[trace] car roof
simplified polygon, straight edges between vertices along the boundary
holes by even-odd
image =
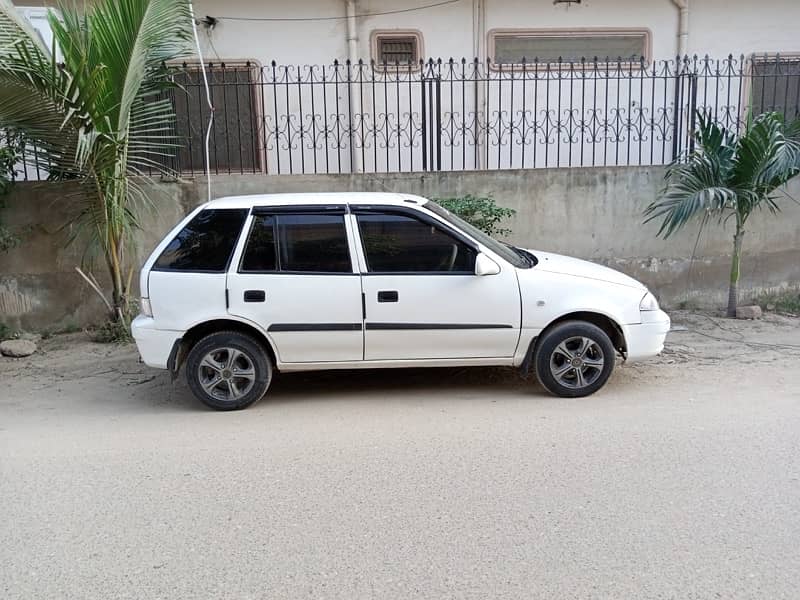
[[[205,208],[251,208],[255,206],[275,206],[345,204],[420,205],[427,203],[427,199],[416,195],[395,193],[353,192],[337,192],[335,193],[287,193],[246,195],[222,197],[211,201],[205,204]]]

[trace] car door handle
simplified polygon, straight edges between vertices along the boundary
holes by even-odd
[[[379,291],[377,295],[377,299],[379,303],[390,302],[399,302],[399,293],[396,291]]]
[[[266,296],[265,291],[261,290],[245,290],[243,297],[245,302],[264,302]]]

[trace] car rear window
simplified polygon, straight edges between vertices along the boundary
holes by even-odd
[[[176,235],[156,261],[153,269],[160,270],[213,272],[222,272],[226,270],[241,229],[248,213],[248,209],[208,209],[200,212]]]

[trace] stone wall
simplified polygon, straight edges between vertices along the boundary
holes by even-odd
[[[658,167],[589,168],[368,175],[290,176],[225,175],[213,179],[214,196],[305,191],[399,191],[431,197],[446,197],[467,194],[492,194],[499,203],[518,211],[509,224],[513,231],[510,241],[523,246],[581,257],[618,268],[649,285],[667,307],[686,301],[701,306],[722,306],[726,300],[732,231],[711,223],[698,239],[698,224],[694,224],[667,241],[655,237],[656,225],[642,225],[642,210],[657,194],[665,171]],[[65,244],[76,231],[77,185],[45,184],[20,184],[8,198],[1,217],[8,226],[20,232],[24,242],[17,248],[0,256],[0,320],[13,327],[29,329],[56,329],[102,321],[105,315],[101,303],[73,269],[82,262],[84,244]],[[741,289],[743,297],[787,287],[800,288],[800,205],[788,197],[782,201],[783,211],[777,218],[765,211],[753,217],[746,236]],[[140,263],[174,223],[206,197],[205,179],[157,183],[150,192],[154,207],[144,212],[139,237]],[[800,198],[800,180],[786,192],[793,198]],[[100,278],[105,274],[100,262],[94,269]]]

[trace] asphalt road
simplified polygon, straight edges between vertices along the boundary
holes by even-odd
[[[549,398],[538,386],[504,370],[338,373],[282,376],[269,397],[248,411],[222,414],[202,410],[182,384],[136,363],[133,349],[92,345],[74,338],[51,342],[47,354],[0,366],[0,597],[5,598],[148,598],[481,599],[632,599],[797,598],[800,594],[800,371],[796,367],[800,351],[717,345],[686,333],[665,357],[645,365],[621,368],[604,391],[589,400]],[[800,328],[760,334],[800,345]]]

